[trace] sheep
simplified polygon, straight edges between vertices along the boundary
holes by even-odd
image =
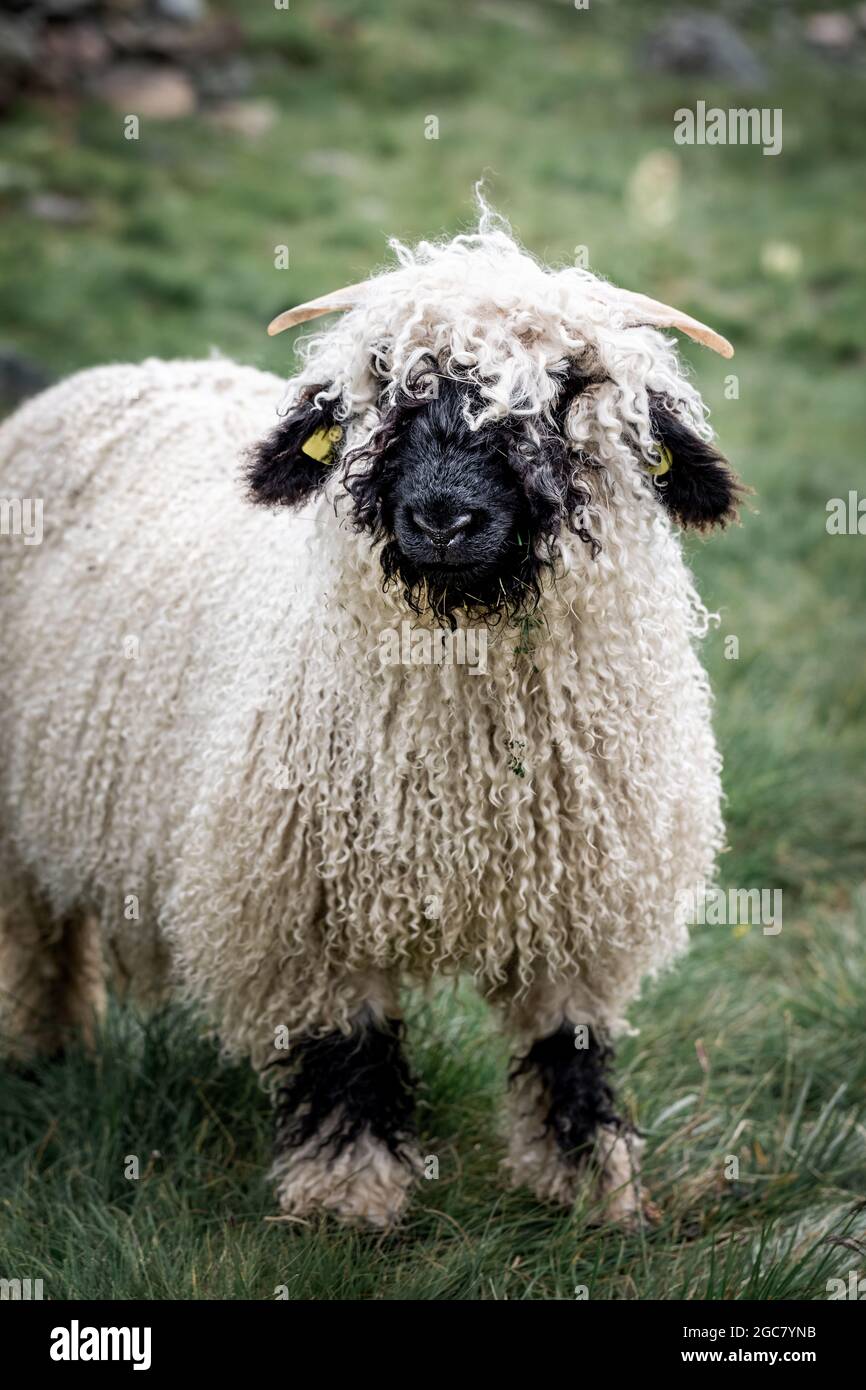
[[[246,1058],[273,1086],[277,1134],[271,1176],[282,1211],[389,1227],[401,1218],[421,1165],[400,989],[468,973],[510,1038],[505,1178],[567,1207],[588,1191],[598,1218],[633,1225],[647,1212],[636,1127],[618,1109],[609,1068],[643,980],[663,970],[687,945],[682,900],[711,877],[724,836],[709,686],[696,649],[710,622],[682,555],[680,527],[707,530],[735,518],[743,488],[715,446],[705,408],[662,328],[675,327],[729,357],[727,340],[681,312],[610,285],[584,268],[546,268],[518,245],[507,224],[484,206],[477,230],[411,249],[394,241],[396,266],[279,316],[271,332],[330,313],[331,324],[304,341],[292,381],[219,358],[86,369],[25,404],[0,428],[0,491],[44,501],[44,543],[27,548],[6,537],[0,549],[5,651],[0,716],[0,1019],[11,1059],[59,1051],[75,1029],[92,1030],[104,998],[102,955],[138,999],[181,998],[196,1009],[227,1056]],[[433,637],[483,634],[484,669],[457,642],[431,660]],[[385,660],[384,634],[410,633]]]

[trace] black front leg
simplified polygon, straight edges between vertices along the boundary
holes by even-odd
[[[540,1199],[572,1206],[577,1199],[586,1174],[592,1171],[594,1204],[590,1210],[591,1220],[612,1220],[630,1227],[641,1220],[644,1197],[640,1184],[639,1154],[641,1143],[633,1129],[618,1114],[608,1072],[613,1056],[612,1049],[586,1024],[562,1023],[556,1030],[535,1040],[515,1065],[510,1076],[511,1125],[506,1166],[514,1183],[529,1186]]]
[[[283,1211],[293,1215],[306,1215],[317,1209],[380,1227],[392,1225],[402,1213],[419,1162],[414,1141],[414,1098],[412,1077],[403,1052],[403,1026],[401,1020],[377,1018],[371,1009],[360,1011],[349,1035],[338,1031],[301,1038],[289,1052],[285,1065],[289,1072],[276,1093],[275,1163],[272,1171]]]
[[[589,1152],[600,1126],[609,1126],[619,1131],[623,1124],[615,1109],[614,1093],[608,1078],[608,1070],[613,1058],[613,1050],[599,1041],[591,1028],[564,1023],[557,1031],[534,1042],[524,1057],[517,1062],[511,1073],[512,1084],[521,1076],[533,1078],[543,1094],[545,1107],[544,1127],[553,1137],[564,1160],[573,1165],[579,1164]]]

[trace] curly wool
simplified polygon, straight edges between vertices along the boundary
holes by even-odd
[[[658,453],[649,424],[648,390],[675,400],[678,412],[704,438],[712,437],[700,396],[683,375],[673,341],[651,327],[624,327],[626,316],[617,289],[581,267],[545,268],[514,241],[502,220],[485,207],[478,231],[438,243],[422,241],[413,250],[393,239],[390,244],[400,266],[368,281],[359,305],[300,346],[303,369],[291,382],[284,402],[290,407],[314,383],[324,397],[341,400],[343,417],[362,420],[352,444],[378,423],[383,389],[389,403],[401,393],[413,396],[415,376],[432,357],[443,372],[475,383],[486,407],[467,417],[476,425],[510,416],[550,419],[560,387],[555,375],[576,363],[599,381],[569,424],[572,442],[603,461],[622,450],[632,429],[645,459],[657,463]]]
[[[0,429],[0,478],[3,494],[45,498],[45,544],[0,550],[6,657],[0,706],[0,858],[10,876],[31,876],[58,914],[86,906],[147,990],[159,987],[161,951],[168,947],[175,986],[209,1015],[227,1051],[269,1059],[275,1030],[343,1030],[376,983],[468,970],[487,994],[524,993],[543,969],[551,980],[580,979],[597,1001],[596,1022],[615,1033],[644,976],[663,967],[686,944],[677,895],[711,878],[721,839],[719,760],[711,729],[709,688],[694,648],[709,620],[640,458],[654,460],[647,391],[659,392],[697,431],[708,434],[700,398],[682,374],[672,344],[651,328],[624,328],[609,287],[583,270],[545,271],[489,220],[477,234],[397,252],[401,269],[374,280],[362,304],[308,341],[288,401],[314,384],[339,401],[349,449],[363,446],[423,355],[477,383],[489,419],[518,413],[546,430],[555,395],[551,374],[576,361],[595,380],[563,422],[570,441],[602,466],[590,474],[586,524],[600,551],[563,532],[556,571],[533,620],[491,629],[486,676],[462,666],[387,666],[378,659],[382,631],[420,622],[395,589],[383,593],[379,546],[345,524],[338,465],[319,496],[299,514],[248,507],[238,481],[240,455],[270,430],[283,387],[277,378],[221,360],[117,366],[81,373],[26,405]]]

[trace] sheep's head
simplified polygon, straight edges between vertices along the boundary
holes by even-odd
[[[421,244],[413,253],[397,245],[401,268],[281,316],[275,330],[340,308],[346,315],[303,347],[304,368],[291,385],[287,412],[276,432],[256,449],[249,463],[250,494],[265,505],[297,506],[324,492],[341,516],[378,544],[385,584],[398,583],[411,606],[448,616],[460,607],[490,614],[523,612],[535,606],[564,546],[580,543],[594,557],[600,544],[593,527],[594,507],[615,504],[614,473],[622,479],[623,460],[649,508],[662,509],[682,524],[705,529],[735,516],[740,486],[713,444],[701,400],[682,372],[672,343],[657,330],[673,324],[729,356],[731,347],[705,326],[644,297],[627,295],[581,269],[550,271],[536,264],[486,212],[479,233],[439,245]]]

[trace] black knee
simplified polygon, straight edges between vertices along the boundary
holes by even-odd
[[[387,1147],[397,1157],[404,1157],[404,1147],[413,1135],[414,1096],[412,1076],[403,1051],[403,1023],[397,1019],[376,1020],[370,1012],[360,1015],[350,1035],[338,1031],[302,1038],[292,1047],[286,1060],[287,1076],[276,1092],[276,1151],[297,1148],[318,1137],[317,1152],[328,1150],[335,1156],[365,1132]]]
[[[616,1112],[614,1093],[607,1077],[607,1070],[613,1058],[612,1049],[601,1043],[590,1028],[583,1024],[579,1030],[566,1022],[555,1032],[535,1042],[525,1056],[518,1061],[511,1074],[513,1080],[522,1075],[535,1074],[542,1088],[546,1103],[545,1127],[554,1137],[559,1148],[569,1161],[578,1162],[584,1156],[600,1126],[622,1127],[622,1121]]]

